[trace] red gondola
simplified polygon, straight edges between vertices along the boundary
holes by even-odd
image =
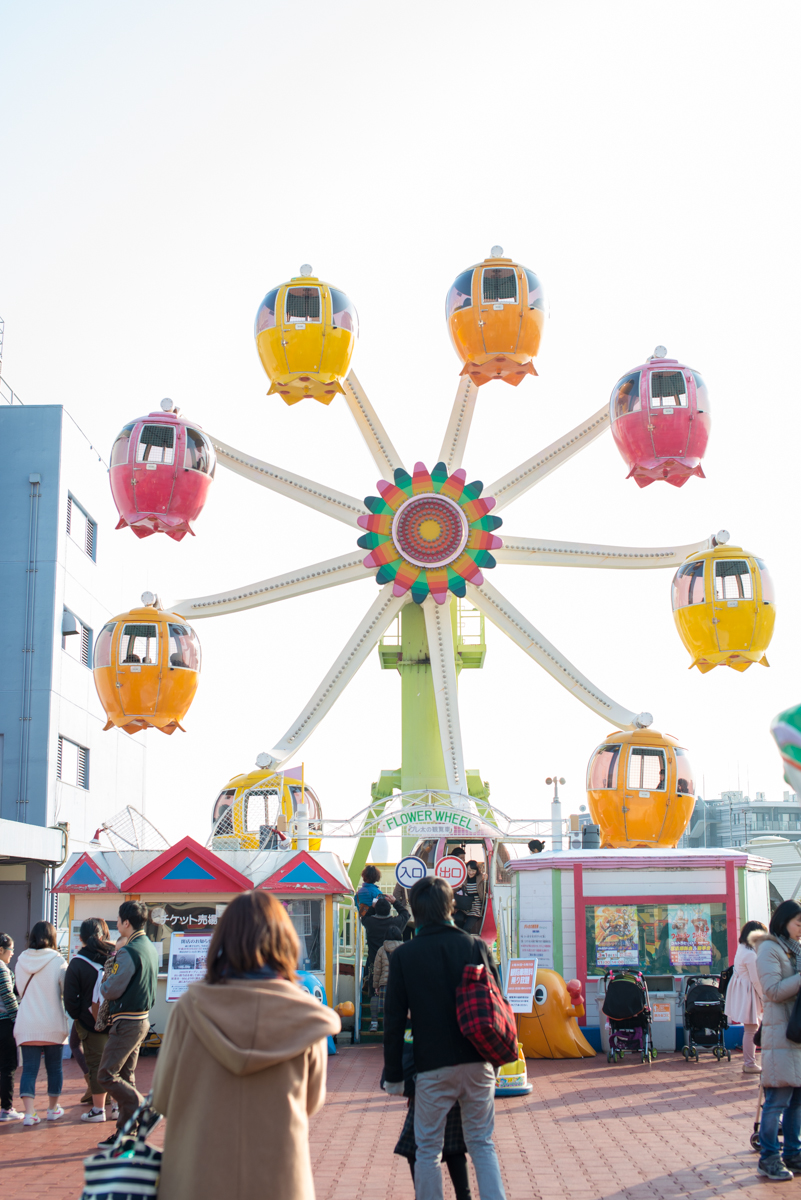
[[[699,373],[666,355],[665,347],[658,346],[646,363],[628,372],[614,387],[610,401],[610,415],[613,437],[622,456],[630,468],[629,475],[642,488],[657,480],[662,480],[680,488],[692,474],[705,478],[700,464],[706,450],[710,431],[710,408],[707,389]]]
[[[196,519],[204,506],[216,466],[216,456],[211,442],[199,427],[182,418],[170,400],[163,400],[160,410],[127,424],[117,437],[112,448],[110,474],[112,495],[120,517],[117,528],[130,527],[137,537],[143,538],[162,531],[178,542],[188,533],[194,534],[190,522]]]

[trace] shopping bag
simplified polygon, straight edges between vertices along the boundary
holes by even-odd
[[[456,991],[456,1004],[457,1020],[461,1033],[472,1043],[483,1059],[493,1066],[498,1067],[517,1061],[518,1051],[516,1021],[508,1001],[503,997],[492,973],[483,965],[468,964],[464,968],[461,982]]]
[[[157,1196],[162,1152],[146,1144],[146,1139],[162,1118],[151,1108],[149,1095],[121,1130],[114,1144],[84,1160],[85,1182],[81,1200],[153,1200]],[[139,1126],[135,1137],[129,1136],[138,1120]]]

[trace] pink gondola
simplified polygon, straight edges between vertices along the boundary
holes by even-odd
[[[185,420],[169,400],[164,400],[160,410],[127,424],[117,437],[112,448],[110,474],[112,495],[120,517],[117,528],[130,527],[137,537],[143,538],[162,531],[178,542],[188,533],[195,535],[191,525],[203,508],[215,472],[216,456],[211,442],[198,426]]]
[[[706,451],[710,429],[710,408],[707,388],[698,372],[667,356],[665,348],[660,345],[646,363],[631,370],[614,386],[610,401],[610,415],[613,437],[622,456],[630,468],[628,478],[633,478],[641,488],[657,480],[662,480],[680,488],[692,474],[704,479],[701,461]]]

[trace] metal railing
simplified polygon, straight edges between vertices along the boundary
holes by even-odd
[[[16,403],[22,406],[23,404],[20,398],[9,385],[6,380],[0,377],[0,398],[6,403],[12,405]]]

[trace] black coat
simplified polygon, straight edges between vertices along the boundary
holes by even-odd
[[[98,977],[98,973],[91,963],[104,964],[110,952],[83,947],[69,962],[64,980],[64,1005],[68,1015],[79,1022],[89,1033],[95,1030],[95,1020],[91,1012],[92,997]]]
[[[411,916],[410,912],[399,899],[394,899],[390,902],[397,911],[384,917],[376,915],[373,909],[361,918],[366,934],[368,951],[368,959],[371,963],[386,939],[386,930],[392,926],[397,927],[402,933]]]
[[[385,1077],[388,1082],[399,1082],[404,1078],[402,1060],[407,1011],[410,1011],[414,1043],[414,1064],[417,1072],[434,1070],[440,1067],[484,1061],[478,1051],[460,1032],[456,1016],[456,990],[461,982],[465,965],[471,964],[487,966],[499,978],[485,941],[448,923],[422,926],[412,940],[398,947],[392,954],[384,1010],[384,1041]]]

